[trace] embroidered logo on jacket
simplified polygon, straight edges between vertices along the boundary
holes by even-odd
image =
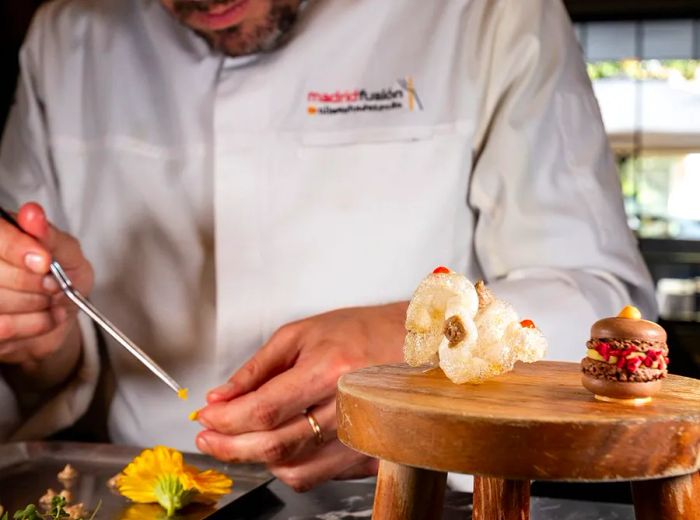
[[[343,91],[339,90],[332,92],[308,91],[307,96],[307,113],[312,116],[317,115],[329,115],[346,114],[358,112],[380,112],[394,110],[407,110],[412,111],[417,108],[423,111],[423,104],[415,89],[412,77],[399,78],[392,86],[375,91],[364,89],[355,89]]]

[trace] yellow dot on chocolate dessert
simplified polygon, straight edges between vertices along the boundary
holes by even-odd
[[[196,421],[198,418],[199,410],[195,410],[189,414],[188,415],[188,419],[191,421]]]
[[[177,392],[178,397],[182,400],[187,400],[188,398],[188,388],[180,388]]]
[[[638,308],[628,305],[623,308],[619,313],[617,317],[622,318],[641,319],[642,315]]]

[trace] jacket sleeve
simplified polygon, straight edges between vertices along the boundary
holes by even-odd
[[[652,282],[625,218],[619,181],[598,108],[568,16],[559,0],[502,0],[494,14],[493,30],[485,32],[484,52],[481,115],[473,147],[475,160],[468,201],[476,213],[475,248],[483,273],[497,295],[513,303],[523,317],[532,318],[550,340],[549,359],[577,361],[582,357],[591,324],[601,317],[616,314],[625,303],[637,305],[645,317],[656,318]]]
[[[40,46],[45,44],[41,28],[44,11],[39,11],[33,22],[20,54],[20,76],[14,102],[3,135],[0,151],[0,205],[14,211],[23,203],[29,201],[39,202],[45,209],[50,220],[59,228],[66,229],[66,221],[61,204],[59,187],[53,170],[47,124],[43,114],[40,89]],[[85,412],[92,396],[99,372],[96,333],[90,321],[83,315],[79,315],[79,322],[82,334],[83,355],[81,367],[77,370],[74,378],[63,385],[60,390],[29,416],[21,416],[18,397],[0,377],[0,441],[37,438],[43,437],[70,425]]]

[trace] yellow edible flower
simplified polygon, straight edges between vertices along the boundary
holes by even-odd
[[[174,512],[191,503],[212,504],[231,491],[232,481],[225,475],[212,470],[200,472],[197,468],[185,464],[181,453],[174,449],[162,446],[157,446],[152,449],[146,449],[131,462],[123,471],[117,485],[120,493],[136,503],[159,503],[170,517]]]

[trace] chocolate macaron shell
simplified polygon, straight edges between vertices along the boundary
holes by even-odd
[[[581,380],[583,386],[592,393],[601,396],[617,399],[634,399],[650,397],[655,395],[661,390],[662,384],[662,380],[658,379],[653,381],[645,382],[616,382],[594,377],[584,373]]]
[[[666,342],[667,338],[666,331],[659,325],[653,322],[647,320],[615,317],[600,319],[591,326],[591,338],[637,339],[652,342]]]

